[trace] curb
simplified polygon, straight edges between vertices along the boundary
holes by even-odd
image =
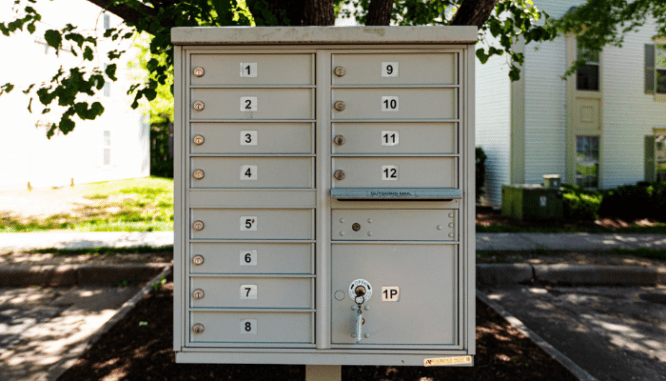
[[[160,273],[152,279],[128,301],[123,304],[109,320],[105,323],[87,339],[88,343],[85,349],[77,355],[66,355],[59,361],[50,367],[46,375],[39,381],[55,381],[66,371],[85,353],[100,339],[102,335],[109,331],[115,324],[123,318],[147,295],[152,291],[152,284],[159,282],[161,277],[165,277],[172,272],[172,266],[169,265]]]
[[[148,264],[109,264],[105,265],[95,264],[71,265],[17,266],[0,266],[0,287],[21,287],[37,285],[56,287],[62,287],[78,285],[111,285],[125,282],[129,284],[143,281],[163,271],[165,267],[170,267],[170,264],[161,264],[152,263]]]
[[[537,283],[554,285],[575,286],[652,286],[660,284],[666,284],[666,267],[613,266],[603,265],[567,265],[563,264],[553,265],[507,264],[476,264],[477,285],[494,287],[521,284]]]
[[[512,315],[502,307],[487,297],[484,293],[477,290],[476,296],[498,314],[512,326],[518,330],[569,371],[575,377],[581,381],[598,381],[598,380],[542,338],[540,336],[524,325],[524,323]]]

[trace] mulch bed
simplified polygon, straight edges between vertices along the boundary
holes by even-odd
[[[65,381],[104,380],[273,380],[305,380],[305,367],[301,365],[250,365],[216,364],[204,365],[176,364],[172,344],[173,304],[173,284],[169,281],[158,292],[149,294],[130,312],[85,353],[59,380]],[[544,380],[572,381],[576,379],[568,371],[483,303],[477,299],[476,333],[477,351],[474,368],[441,367],[437,368],[369,366],[342,366],[342,380],[407,380],[420,381],[453,380]]]

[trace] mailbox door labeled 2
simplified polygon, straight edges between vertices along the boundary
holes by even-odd
[[[458,312],[457,297],[457,245],[394,244],[390,245],[372,244],[359,245],[351,244],[334,244],[332,250],[332,343],[347,346],[420,346],[427,345],[440,346],[457,345],[457,316]],[[348,294],[348,288],[356,279],[365,279],[372,287],[372,297],[362,305],[363,316],[362,335],[360,342],[354,337],[356,312],[353,308],[356,304]]]

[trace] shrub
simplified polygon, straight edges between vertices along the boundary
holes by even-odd
[[[562,184],[562,188],[564,189],[563,196],[564,215],[566,219],[587,220],[596,220],[599,214],[599,210],[603,199],[603,193],[598,191],[589,191],[578,186],[567,184]]]
[[[666,220],[666,182],[640,182],[634,185],[627,185],[604,191],[604,195],[599,212],[601,216],[615,217],[627,220],[633,220],[646,218],[650,218],[663,221]]]
[[[485,194],[484,188],[485,184],[485,177],[486,171],[485,164],[487,157],[482,148],[480,147],[476,147],[475,155],[476,157],[476,161],[475,165],[476,169],[476,201],[478,202],[481,196]]]

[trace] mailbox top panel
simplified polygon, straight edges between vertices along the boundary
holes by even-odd
[[[193,27],[174,27],[171,32],[172,42],[176,45],[240,45],[255,44],[259,45],[268,44],[351,44],[475,44],[478,38],[476,26],[439,26],[435,27],[421,26],[413,26],[395,27],[380,26],[376,27]]]

